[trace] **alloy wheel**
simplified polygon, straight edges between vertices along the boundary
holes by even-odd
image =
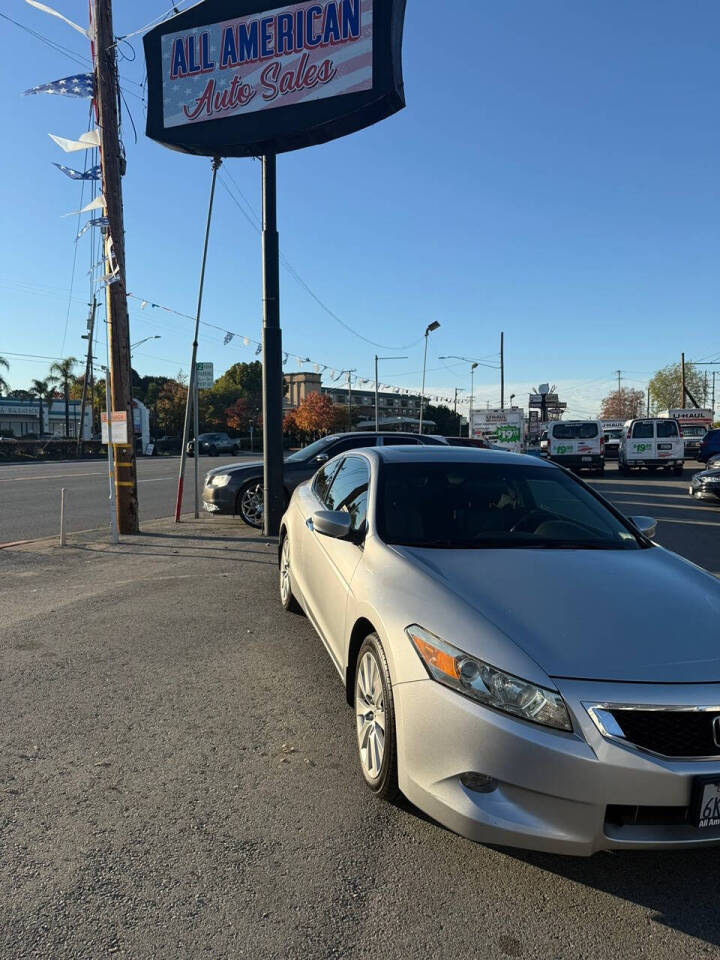
[[[280,565],[280,590],[281,600],[284,606],[287,606],[291,595],[290,578],[290,567],[289,540],[287,535],[283,542]]]
[[[240,502],[240,512],[243,520],[250,525],[258,527],[262,526],[264,511],[264,492],[262,483],[258,482],[253,484],[249,484],[242,492]]]
[[[385,749],[386,726],[383,687],[379,666],[372,651],[367,651],[362,658],[358,667],[355,695],[355,707],[358,743],[362,767],[369,779],[377,779],[381,774]]]

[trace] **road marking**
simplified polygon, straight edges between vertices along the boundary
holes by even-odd
[[[670,503],[658,504],[650,502],[636,501],[625,501],[623,505],[633,507],[645,505],[652,508],[655,507],[660,509],[687,510],[703,510],[713,509],[698,505],[686,504],[672,504]]]
[[[698,521],[694,521],[685,519],[673,518],[655,518],[660,522],[677,523],[681,524],[696,525],[715,526],[720,527],[720,522]]]
[[[89,477],[103,477],[107,478],[109,472],[105,471],[101,473],[91,473],[63,475],[46,475],[38,477],[22,477],[6,478],[0,479],[0,483],[19,482],[25,482],[43,480],[67,479]],[[138,483],[153,482],[176,479],[173,475],[167,477],[138,479]]]

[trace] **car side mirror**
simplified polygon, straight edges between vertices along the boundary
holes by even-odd
[[[318,533],[332,538],[341,539],[348,536],[351,530],[351,517],[349,513],[342,511],[318,511],[313,514],[312,519],[313,529]]]
[[[315,456],[314,462],[319,463],[326,463],[329,459],[329,455],[325,453],[322,453]]]
[[[630,518],[631,521],[639,532],[650,539],[654,539],[657,531],[657,521],[653,518],[645,516],[635,516]]]

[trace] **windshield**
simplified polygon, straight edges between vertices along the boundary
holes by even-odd
[[[605,435],[606,439],[611,440],[621,440],[623,435],[623,429],[612,430],[606,430]]]
[[[704,437],[707,430],[703,425],[683,425],[681,429],[682,435],[685,437]]]
[[[557,423],[552,429],[552,434],[555,439],[567,440],[576,439],[591,439],[598,436],[598,424],[593,422],[586,423]]]
[[[581,484],[562,470],[522,465],[490,464],[478,462],[420,462],[384,463],[380,476],[376,513],[377,532],[385,543],[430,548],[462,548],[637,549],[643,544],[638,536]]]
[[[286,462],[300,461],[304,461],[323,453],[334,438],[333,436],[326,436],[297,451],[286,458]]]

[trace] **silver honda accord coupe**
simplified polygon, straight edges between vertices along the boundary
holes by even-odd
[[[647,517],[625,518],[592,489],[560,467],[528,457],[494,451],[399,446],[358,450],[336,457],[296,489],[282,522],[280,537],[280,595],[284,608],[305,611],[337,668],[354,711],[360,768],[373,793],[388,800],[398,792],[449,829],[478,841],[577,855],[608,849],[691,847],[720,842],[720,583],[708,573],[653,543],[655,523]]]

